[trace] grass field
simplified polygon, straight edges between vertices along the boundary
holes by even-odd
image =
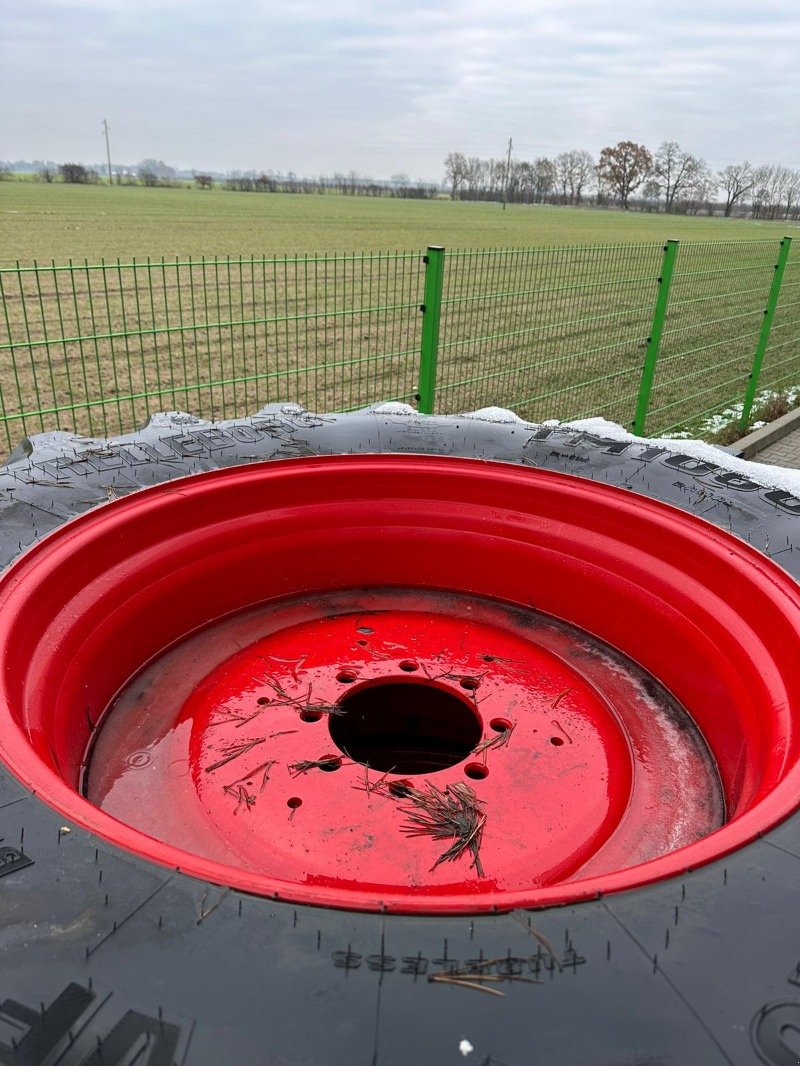
[[[150,411],[176,407],[211,418],[238,416],[275,400],[294,400],[319,411],[342,410],[389,397],[412,401],[417,389],[424,274],[420,253],[428,243],[493,251],[447,253],[436,409],[453,412],[493,403],[511,407],[530,419],[600,414],[625,423],[633,416],[661,267],[662,243],[669,235],[682,241],[654,392],[649,432],[698,424],[699,417],[743,398],[779,244],[787,225],[572,209],[457,203],[127,187],[42,185],[32,182],[0,182],[0,266],[37,261],[42,269],[0,272],[0,417],[6,416],[10,444],[25,432],[59,428],[105,435],[140,425]],[[800,247],[795,249],[762,378],[774,389],[794,384],[800,369]],[[50,268],[72,259],[74,269]],[[406,255],[376,254],[399,247]]]
[[[335,196],[238,193],[221,190],[173,189],[45,184],[27,181],[0,181],[0,265],[33,261],[129,260],[133,257],[239,256],[330,252],[415,251],[435,243],[451,248],[511,248],[638,241],[750,239],[781,235],[787,224],[540,206],[509,206],[505,212],[496,204],[378,199]]]

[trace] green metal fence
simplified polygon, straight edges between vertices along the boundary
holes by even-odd
[[[761,389],[783,390],[800,384],[800,247],[788,252],[783,276],[765,359],[761,372],[759,385]]]
[[[154,410],[179,408],[213,420],[251,413],[270,401],[294,401],[317,411],[347,410],[389,398],[417,404],[421,411],[458,412],[491,404],[510,407],[531,420],[602,415],[643,433],[712,432],[713,419],[746,423],[768,391],[800,384],[800,256],[792,258],[790,238],[750,241],[638,244],[508,250],[402,252],[381,254],[19,265],[0,269],[0,417],[9,447],[26,433],[55,429],[106,436],[134,429]]]
[[[341,410],[361,406],[382,397],[413,401],[418,389],[419,333],[424,274],[419,254],[404,254],[230,259],[24,266],[0,270],[3,319],[0,328],[0,411],[9,444],[26,433],[58,428],[106,436],[139,426],[151,411],[178,408],[212,419],[231,418],[276,400],[292,400],[319,410]]]
[[[668,433],[696,424],[699,414],[709,417],[732,406],[732,401],[751,405],[760,388],[759,377],[769,340],[774,308],[779,295],[782,270],[778,263],[784,263],[792,242],[769,240],[746,242],[685,243],[679,247],[647,417],[649,432]],[[795,334],[795,343],[800,345],[800,332]]]
[[[662,254],[658,244],[448,253],[442,314],[436,410],[453,412],[467,410],[491,403],[508,406],[530,420],[598,415],[630,423],[641,381],[644,351],[653,309]]]

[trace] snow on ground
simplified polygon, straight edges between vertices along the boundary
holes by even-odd
[[[694,429],[679,431],[674,434],[675,439],[690,437],[693,432],[702,437],[715,435],[728,427],[731,423],[736,422],[740,419],[743,411],[743,400],[696,423]],[[794,406],[800,397],[800,387],[791,387],[780,392],[770,389],[765,389],[758,392],[753,401],[753,408],[757,410],[780,397],[785,398],[790,407]],[[757,421],[751,424],[751,429],[760,428],[767,423],[761,421]]]

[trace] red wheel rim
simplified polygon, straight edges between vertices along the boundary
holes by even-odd
[[[21,558],[0,581],[0,755],[21,780],[71,820],[140,855],[215,882],[295,901],[363,909],[455,913],[562,903],[667,877],[736,849],[795,809],[800,791],[797,723],[798,589],[785,573],[747,546],[692,516],[622,491],[562,475],[497,464],[425,457],[365,456],[286,461],[206,474],[139,493],[68,523]],[[179,811],[180,829],[161,812]]]

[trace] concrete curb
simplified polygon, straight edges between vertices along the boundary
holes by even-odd
[[[795,430],[800,429],[800,408],[791,411],[765,426],[749,434],[737,441],[727,449],[732,454],[744,459],[749,459]]]

